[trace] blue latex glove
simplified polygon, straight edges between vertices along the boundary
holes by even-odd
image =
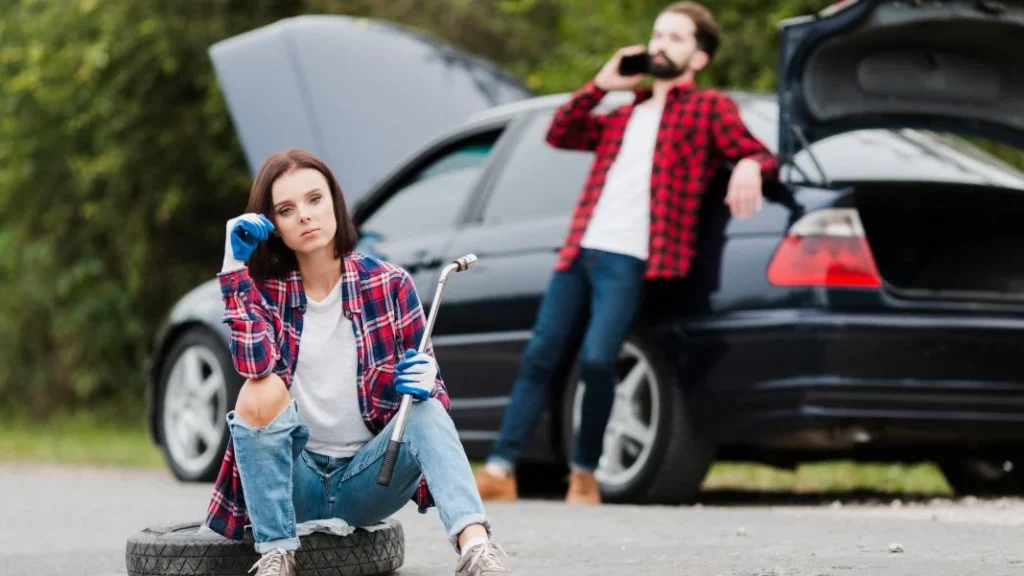
[[[259,243],[266,240],[275,227],[263,214],[248,214],[238,219],[231,229],[231,246],[234,258],[244,262],[249,259]]]
[[[405,352],[404,359],[396,365],[397,374],[395,379],[396,391],[402,394],[407,394],[413,397],[415,401],[423,401],[429,399],[435,386],[435,380],[438,372],[436,362],[433,357],[426,353],[420,353],[416,350],[410,349]]]
[[[272,222],[262,214],[249,213],[230,219],[225,227],[227,228],[224,259],[222,271],[227,271],[241,268],[251,257],[259,243],[265,241],[274,229]]]

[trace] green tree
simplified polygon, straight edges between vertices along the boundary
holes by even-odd
[[[4,404],[43,414],[59,407],[141,397],[141,369],[156,322],[169,303],[216,267],[219,256],[209,249],[221,243],[227,207],[244,197],[249,178],[205,51],[214,41],[290,14],[279,2],[204,2],[185,5],[169,2],[24,0],[5,3],[0,23],[0,109],[0,294],[0,398]]]

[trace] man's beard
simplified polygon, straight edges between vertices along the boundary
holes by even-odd
[[[650,61],[650,75],[659,79],[673,79],[683,75],[687,70],[686,64],[680,65],[675,64],[665,53],[658,53],[664,60],[664,62],[656,60],[652,57]]]

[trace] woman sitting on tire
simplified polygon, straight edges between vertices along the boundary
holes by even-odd
[[[296,574],[297,523],[318,519],[340,518],[351,526],[370,526],[392,515],[412,498],[423,512],[436,505],[450,543],[460,555],[455,574],[479,576],[510,573],[500,558],[501,549],[490,540],[491,530],[465,454],[448,411],[449,399],[430,348],[418,355],[416,351],[425,328],[423,310],[410,276],[399,267],[353,251],[357,237],[339,186],[330,169],[318,157],[304,151],[292,150],[268,157],[253,181],[246,213],[227,222],[224,262],[219,274],[235,369],[247,379],[227,417],[230,438],[205,524],[212,530],[233,540],[241,540],[249,519],[258,554],[258,576]],[[388,488],[376,481],[402,392],[414,396],[403,434],[404,445]]]

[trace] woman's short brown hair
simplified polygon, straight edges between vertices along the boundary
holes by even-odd
[[[276,153],[267,158],[257,173],[251,188],[246,212],[262,214],[273,222],[274,218],[272,211],[273,205],[272,188],[275,181],[286,174],[299,169],[308,168],[316,170],[322,174],[328,183],[333,202],[337,226],[335,237],[335,257],[341,257],[354,249],[359,239],[339,184],[330,168],[317,156],[305,150],[291,149]],[[281,278],[298,269],[297,260],[294,251],[287,247],[279,236],[271,234],[254,252],[248,264],[251,276],[255,279]]]
[[[667,6],[662,12],[683,14],[693,20],[696,26],[696,38],[698,45],[708,56],[712,60],[720,44],[720,31],[719,26],[711,11],[700,3],[692,1],[680,1]]]

